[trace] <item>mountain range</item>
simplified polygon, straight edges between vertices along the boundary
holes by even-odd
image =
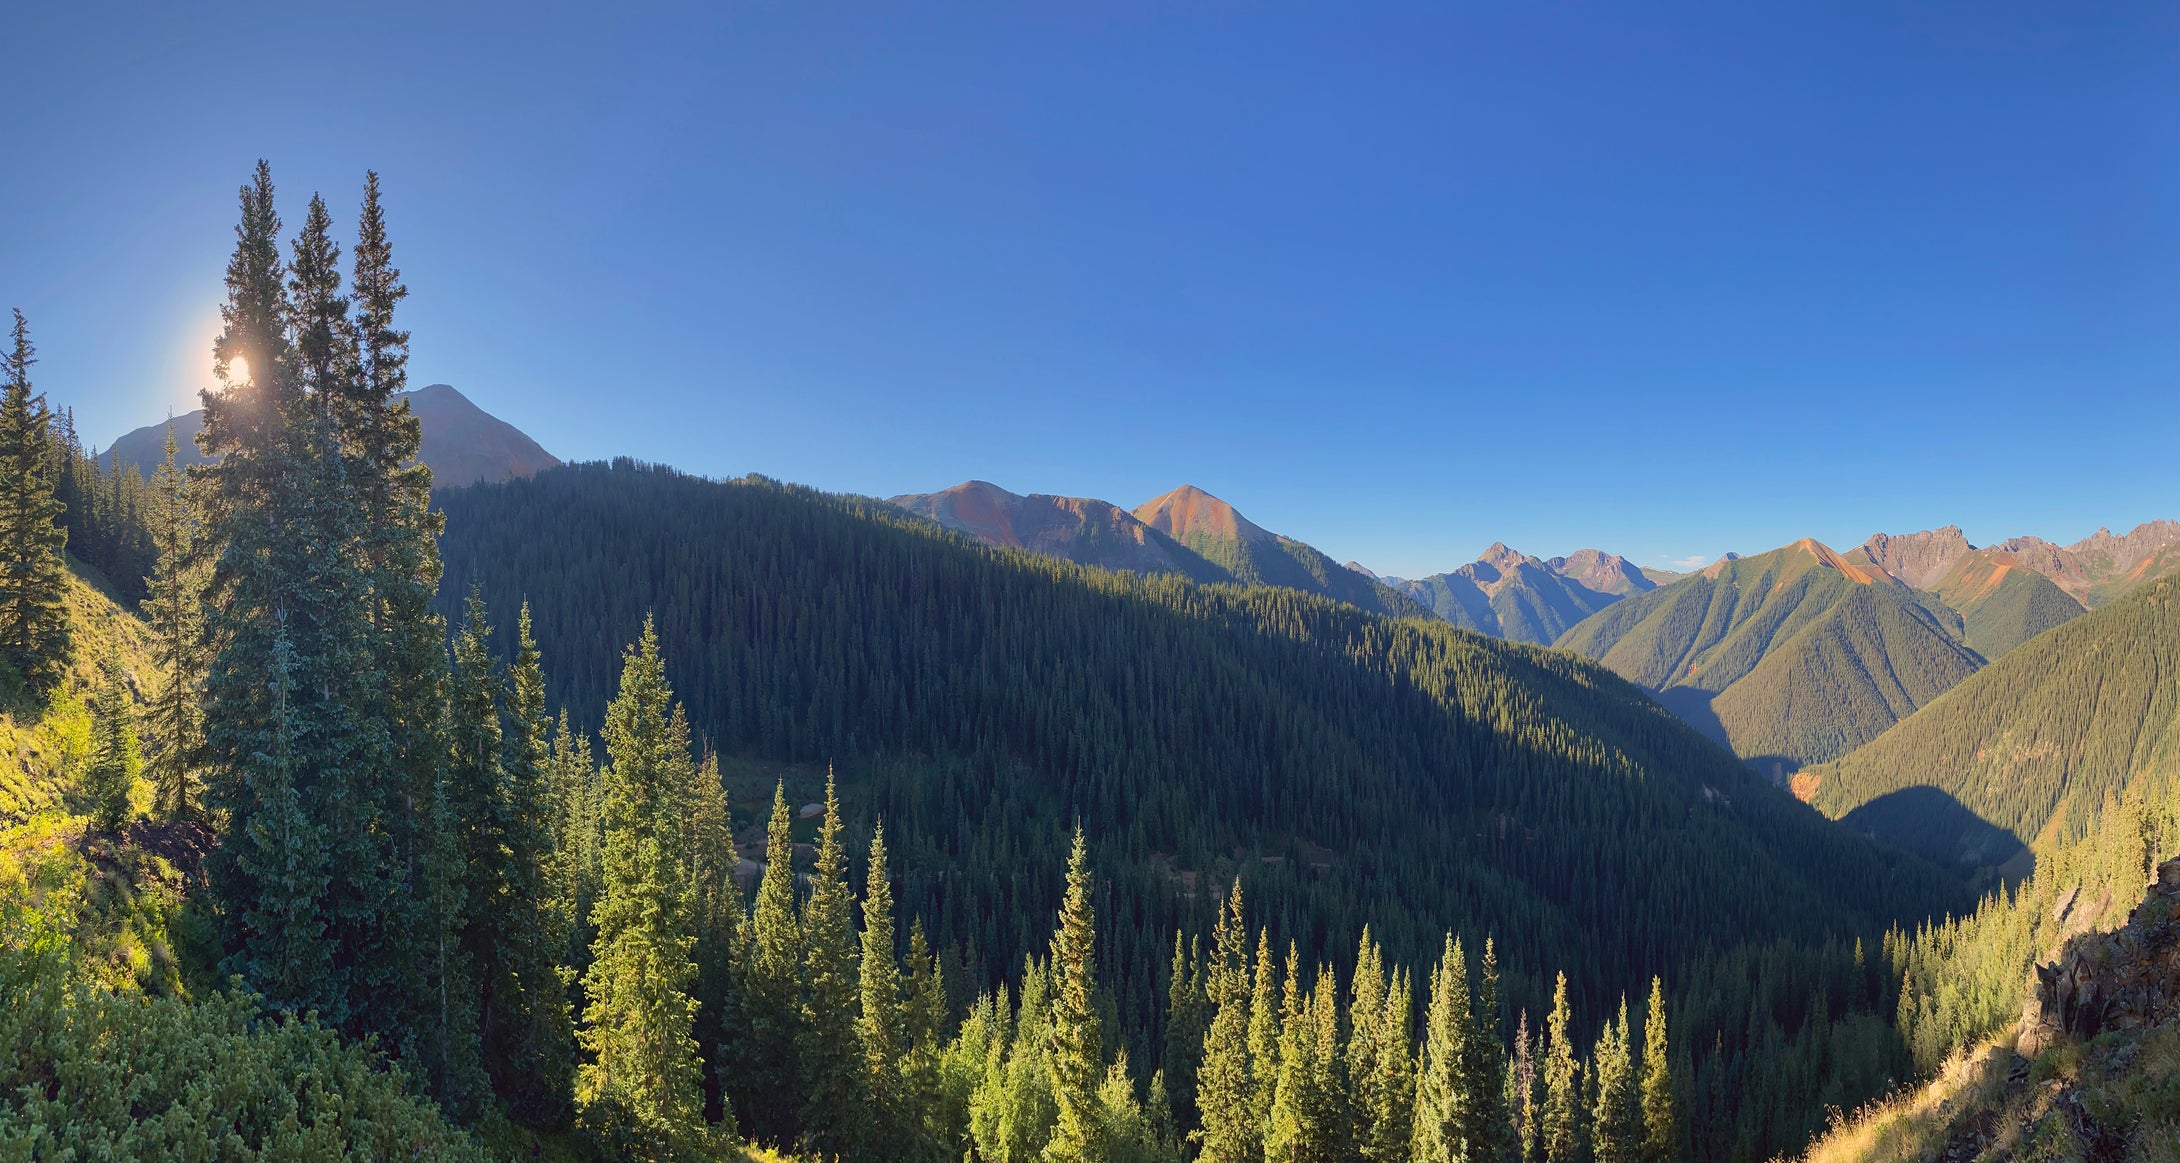
[[[1416,581],[1384,576],[1377,580],[1409,595],[1443,620],[1492,636],[1543,645],[1551,643],[1577,623],[1623,597],[1656,589],[1658,582],[1620,557],[1590,548],[1548,560],[1520,553],[1496,541],[1476,562]]]
[[[1026,550],[1087,565],[1146,574],[1177,574],[1198,582],[1277,586],[1315,594],[1395,617],[1424,616],[1429,612],[1406,594],[1337,563],[1311,545],[1264,530],[1218,497],[1186,484],[1130,510],[1096,499],[1035,494],[1023,497],[985,481],[969,481],[937,493],[900,495],[889,503],[991,546]]]
[[[418,459],[432,469],[435,487],[450,487],[526,476],[562,463],[516,427],[487,413],[450,385],[436,383],[403,395],[421,425],[421,445]],[[147,474],[163,460],[168,423],[142,427],[121,436],[106,451],[105,456],[136,466]],[[185,465],[203,462],[194,438],[203,429],[203,411],[197,410],[172,418],[177,463]]]

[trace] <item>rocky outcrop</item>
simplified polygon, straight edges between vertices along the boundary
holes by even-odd
[[[2085,1042],[2105,1032],[2133,1032],[2180,1018],[2180,858],[2162,864],[2147,896],[2120,930],[2075,937],[2056,961],[2037,966],[2020,1023],[2017,1050],[2030,1059],[2066,1038]]]
[[[1959,526],[1948,525],[1938,529],[1900,535],[1874,534],[1859,547],[1861,555],[1896,578],[1915,588],[1926,588],[1945,575],[1958,560],[1973,550]]]

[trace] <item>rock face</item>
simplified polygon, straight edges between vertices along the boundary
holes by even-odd
[[[1915,588],[1927,588],[1947,573],[1959,559],[1974,550],[1957,525],[1948,525],[1939,529],[1900,535],[1874,534],[1859,547],[1862,555],[1894,577]]]
[[[2081,936],[2070,942],[2058,961],[2038,966],[2019,1027],[2018,1053],[2032,1058],[2064,1038],[2085,1042],[2102,1033],[2136,1031],[2180,1017],[2180,858],[2162,864],[2147,896],[2120,930]]]
[[[1590,548],[1546,561],[1495,542],[1475,561],[1451,571],[1416,580],[1385,577],[1379,579],[1411,597],[1447,621],[1489,635],[1543,645],[1551,643],[1571,626],[1624,596],[1656,589],[1656,583],[1621,557]]]
[[[2180,547],[2180,521],[2158,520],[2139,525],[2125,535],[2115,535],[2106,528],[2070,545],[2060,546],[2036,537],[2015,537],[1992,547],[2015,556],[2023,565],[2050,578],[2078,601],[2093,608],[2171,568],[2174,547]]]

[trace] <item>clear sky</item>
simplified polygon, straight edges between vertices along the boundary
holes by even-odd
[[[212,16],[162,4],[125,17],[86,5],[11,6],[0,96],[0,305],[25,309],[41,349],[40,383],[95,444],[188,407],[205,381],[238,185],[268,157],[291,225],[320,190],[348,229],[366,167],[383,173],[397,258],[410,283],[415,382],[448,381],[570,460],[628,454],[715,476],[757,471],[830,489],[889,495],[984,477],[1014,490],[1094,495],[1131,506],[1185,480],[1227,498],[1261,525],[1411,577],[1460,565],[1496,538],[1546,556],[1593,544],[1650,563],[1959,522],[1978,544],[2025,532],[2062,540],[2180,513],[2180,5],[2146,4],[1129,4],[1087,4],[532,6],[285,4]]]

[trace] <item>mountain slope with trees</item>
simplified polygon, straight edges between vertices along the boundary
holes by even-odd
[[[610,690],[615,659],[597,645],[631,633],[652,613],[697,734],[727,755],[839,764],[910,869],[901,905],[926,915],[936,938],[957,939],[1006,965],[1022,953],[1017,900],[1049,900],[1052,887],[1013,853],[1037,850],[1075,813],[1114,860],[1145,927],[1113,938],[1135,960],[1163,947],[1188,888],[1247,871],[1312,952],[1325,933],[1352,931],[1366,915],[1402,953],[1425,948],[1443,928],[1494,929],[1523,965],[1551,950],[1584,950],[1568,971],[1583,990],[1740,935],[1739,926],[1810,932],[1899,905],[1924,909],[1945,896],[1919,872],[1840,841],[1615,677],[1568,656],[1489,641],[1436,623],[1385,620],[1289,590],[1215,587],[1094,571],[940,535],[886,507],[751,479],[723,484],[627,463],[573,467],[524,481],[443,493],[448,593],[475,587],[494,608],[527,599],[560,705],[593,722]],[[1118,986],[1149,990],[1141,962]]]
[[[1843,557],[1811,539],[1778,550],[1721,561],[1688,578],[1606,608],[1570,630],[1554,644],[1593,659],[1657,693],[1667,705],[1742,756],[1799,764],[1836,757],[1868,740],[1978,669],[1983,660],[1960,641],[1949,610],[1935,608],[1873,564]]]
[[[1969,862],[1994,851],[1987,829],[1996,829],[2040,854],[2095,831],[2108,798],[2153,774],[2180,770],[2180,766],[2180,577],[2143,586],[2134,594],[2059,626],[1999,660],[1862,748],[1802,775],[1798,789],[1826,814],[1938,859]],[[1946,820],[1953,804],[1966,812]]]
[[[1963,617],[1964,642],[1987,659],[1997,659],[2030,639],[2085,612],[2082,605],[2050,579],[2022,566],[2012,555],[1996,550],[1978,550],[1961,556],[1927,589]]]

